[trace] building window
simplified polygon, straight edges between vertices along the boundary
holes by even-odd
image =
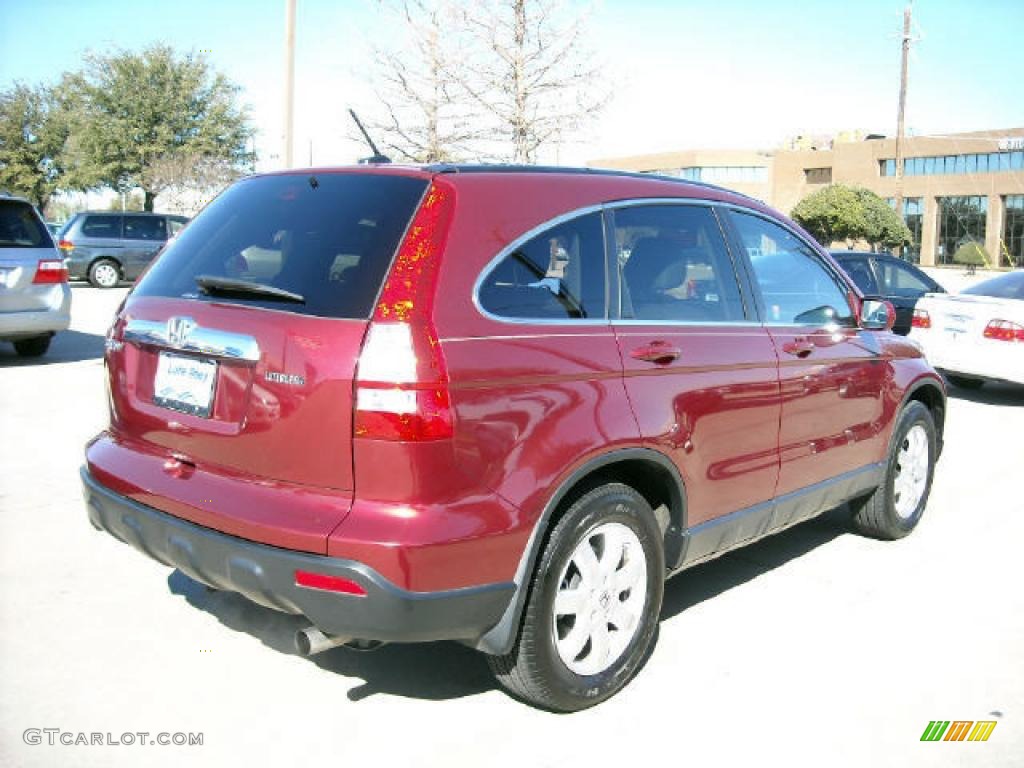
[[[1008,258],[1012,266],[1019,268],[1024,266],[1024,195],[1009,195],[1004,198],[1004,226],[1002,240],[1003,256]]]
[[[809,184],[830,184],[832,181],[832,167],[825,167],[823,168],[808,168],[804,169],[805,177],[805,182]]]
[[[684,180],[697,181],[727,185],[733,183],[763,183],[767,177],[767,168],[763,166],[696,166],[679,169],[679,174]]]
[[[924,201],[922,197],[909,197],[903,199],[903,218],[912,235],[912,241],[905,254],[907,259],[915,263],[919,263],[923,225]],[[889,206],[895,209],[895,198],[890,197],[885,199]]]
[[[1024,169],[1024,149],[1014,151],[906,158],[904,162],[904,175],[909,176],[945,174],[986,173]],[[895,176],[896,166],[894,159],[881,159],[879,163],[879,174],[884,177]]]
[[[937,246],[937,264],[952,264],[954,255],[961,246],[969,242],[975,242],[983,245],[985,241],[988,197],[983,196],[953,196],[937,198],[938,207],[939,231]]]

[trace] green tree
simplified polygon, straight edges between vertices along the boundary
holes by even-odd
[[[835,241],[865,240],[872,246],[897,247],[912,240],[912,235],[906,225],[883,199],[869,190],[834,184],[812,193],[799,202],[792,212],[792,218],[811,233],[818,241],[827,247]]]
[[[25,197],[42,209],[62,183],[65,142],[68,136],[68,122],[66,113],[54,90],[47,87],[17,84],[0,94],[0,188]]]
[[[859,199],[864,209],[864,216],[867,226],[861,237],[870,243],[873,247],[882,246],[890,248],[896,248],[912,241],[913,236],[906,224],[890,205],[883,199],[872,191],[862,188],[854,188],[855,193]]]
[[[203,55],[175,53],[168,45],[154,45],[138,53],[124,51],[109,55],[87,54],[83,70],[67,77],[64,84],[76,105],[73,141],[69,142],[69,178],[76,188],[110,187],[122,191],[140,187],[144,194],[144,209],[151,212],[156,196],[171,184],[165,173],[155,171],[174,159],[187,155],[224,163],[239,172],[253,160],[246,149],[252,131],[249,125],[247,109],[238,104],[239,87],[219,73],[214,72]]]
[[[971,241],[965,243],[959,247],[953,256],[953,262],[959,264],[966,266],[969,273],[973,274],[978,266],[987,268],[990,262],[988,254],[984,247],[979,243]]]

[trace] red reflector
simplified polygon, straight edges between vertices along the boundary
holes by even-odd
[[[340,577],[304,571],[295,570],[295,584],[299,586],[336,592],[358,596],[366,596],[366,590],[356,582]]]
[[[1011,342],[1024,342],[1024,326],[1010,321],[996,319],[989,322],[984,331],[984,337],[988,339]]]
[[[913,312],[911,327],[922,328],[930,328],[931,324],[930,317],[927,311],[922,309],[915,309]]]
[[[68,278],[68,272],[62,260],[58,259],[50,260],[39,260],[36,272],[33,279],[33,284],[53,284],[67,282]]]

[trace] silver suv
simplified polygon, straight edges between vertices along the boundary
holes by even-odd
[[[46,226],[34,207],[27,200],[0,194],[0,340],[13,342],[18,355],[37,358],[46,352],[54,333],[67,329],[70,323],[71,294],[67,270]]]

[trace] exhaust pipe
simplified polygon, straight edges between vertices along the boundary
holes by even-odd
[[[303,656],[311,656],[349,642],[354,638],[343,636],[329,636],[314,626],[311,626],[297,631],[294,638],[296,651]]]

